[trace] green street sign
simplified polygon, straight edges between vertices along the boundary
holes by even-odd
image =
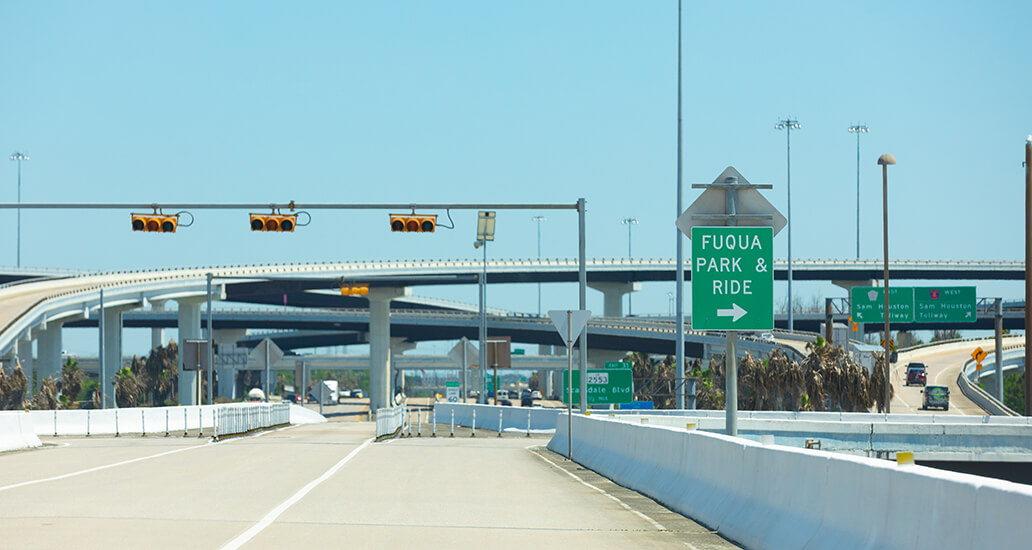
[[[631,369],[633,365],[631,362],[625,361],[612,361],[604,363],[604,369]]]
[[[975,322],[977,317],[976,306],[976,287],[969,286],[965,287],[914,287],[914,302],[915,322],[951,322],[956,323]]]
[[[773,302],[773,231],[771,227],[692,227],[692,309],[691,328],[698,330],[739,330],[743,331],[772,330],[774,325]]]
[[[976,321],[976,287],[890,287],[890,323],[939,322],[972,323]],[[859,323],[884,323],[884,295],[881,287],[852,287],[851,292],[851,313],[853,321]]]
[[[853,322],[862,323],[884,323],[884,292],[882,287],[851,287],[851,313]],[[913,287],[890,287],[889,293],[890,323],[909,323],[914,322],[914,304]]]
[[[633,378],[631,369],[611,369],[607,370],[587,370],[587,401],[588,405],[597,404],[610,404],[629,403],[633,401]],[[580,403],[580,373],[576,369],[573,373],[573,403]],[[563,403],[568,403],[568,380],[569,376],[568,371],[563,371]]]
[[[525,355],[525,349],[523,348],[515,348],[511,350],[511,355]]]

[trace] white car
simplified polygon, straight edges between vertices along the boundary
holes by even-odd
[[[764,332],[760,334],[760,339],[764,341],[770,342],[774,342],[775,340],[773,333],[769,332]]]
[[[543,399],[542,398],[542,394],[541,392],[537,390],[533,390],[531,393],[531,398],[537,400]]]

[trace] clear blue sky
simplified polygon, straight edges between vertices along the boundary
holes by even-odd
[[[0,151],[31,154],[23,169],[23,202],[571,202],[588,199],[588,257],[624,256],[627,250],[626,216],[640,218],[633,234],[634,256],[672,258],[675,246],[677,7],[676,1],[442,2],[193,2],[166,4],[130,2],[25,2],[7,5],[0,21],[4,99],[0,104]],[[766,196],[786,213],[786,136],[772,126],[790,114],[804,125],[792,135],[794,258],[852,258],[856,239],[856,138],[845,129],[858,121],[872,130],[862,138],[862,257],[881,258],[881,184],[877,156],[888,151],[899,160],[890,172],[890,256],[899,259],[1021,259],[1023,254],[1023,147],[1032,126],[1028,25],[1032,3],[1014,0],[975,5],[969,2],[684,2],[684,207],[699,194],[689,184],[709,182],[731,164],[752,181],[775,184]],[[98,269],[402,258],[473,258],[475,213],[456,213],[457,229],[429,235],[390,234],[385,212],[317,213],[312,225],[289,235],[251,234],[243,212],[198,212],[196,225],[173,236],[129,232],[128,212],[22,211],[22,265]],[[499,212],[493,259],[536,256],[534,212]],[[544,256],[576,255],[576,215],[551,211],[542,227]],[[666,313],[669,285],[656,284],[635,295],[634,313]],[[526,311],[537,295],[531,286],[493,292],[497,306]],[[15,265],[14,214],[0,218],[0,264]],[[16,164],[9,161],[0,174],[0,202],[16,201]],[[572,289],[546,289],[546,308],[575,306]],[[1020,283],[980,288],[979,295],[1021,296]],[[845,295],[828,287],[797,285],[797,296]],[[455,289],[443,296],[475,302],[474,289]],[[787,231],[776,237],[776,257],[786,257]],[[601,311],[601,296],[591,291],[589,307]]]

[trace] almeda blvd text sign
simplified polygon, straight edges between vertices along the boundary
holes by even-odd
[[[769,227],[697,227],[692,228],[692,274],[691,278],[692,296],[692,328],[698,330],[737,330],[741,331],[772,330],[774,325],[773,302],[773,229]]]

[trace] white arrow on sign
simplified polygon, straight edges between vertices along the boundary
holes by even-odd
[[[732,317],[732,322],[736,322],[738,320],[748,312],[740,306],[733,302],[732,308],[724,309],[717,309],[717,317]]]
[[[573,346],[586,325],[592,313],[588,310],[550,310],[548,314],[562,339],[564,344],[569,348]]]

